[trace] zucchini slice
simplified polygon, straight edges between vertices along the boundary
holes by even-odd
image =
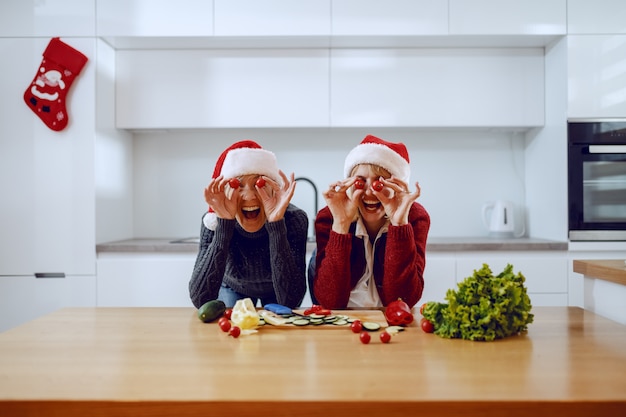
[[[381,327],[381,325],[375,322],[363,322],[362,325],[363,329],[369,331],[376,331],[380,329]]]

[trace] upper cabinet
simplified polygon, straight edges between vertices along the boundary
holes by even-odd
[[[313,36],[328,35],[330,31],[330,0],[214,0],[215,20],[214,36]]]
[[[568,118],[623,118],[626,114],[626,93],[624,89],[626,82],[626,68],[624,64],[626,55],[626,35],[569,35],[568,40]]]
[[[567,32],[567,0],[315,0],[182,0],[174,4],[165,0],[110,0],[97,2],[98,34],[117,50],[116,95],[116,127],[130,129],[261,127],[353,127],[357,126],[476,127],[530,128],[544,124],[544,47]]]
[[[168,0],[107,0],[97,2],[97,14],[98,20],[97,35],[104,37],[152,37],[213,36],[213,2],[204,0],[179,0],[175,2]]]
[[[623,118],[626,113],[626,94],[624,90],[626,83],[626,69],[624,65],[626,54],[626,4],[623,0],[599,0],[592,2],[581,0],[568,0],[568,118]]]
[[[531,127],[544,125],[544,58],[542,48],[520,48],[508,49],[486,48],[406,48],[396,49],[386,48],[382,49],[334,49],[331,56],[331,126],[336,127],[380,126],[459,127]]]
[[[92,36],[96,34],[96,21],[95,0],[48,0],[44,1],[36,0],[1,0],[0,5],[0,37],[51,37]]]
[[[568,34],[626,34],[626,2],[623,0],[568,0],[568,8],[567,12],[568,20]]]
[[[448,34],[448,0],[391,0],[382,2],[378,0],[332,0],[332,26],[331,31],[333,36],[379,36],[444,35]]]
[[[450,13],[449,18],[449,35],[562,35],[566,33],[566,16],[567,0],[449,0]]]
[[[117,51],[116,92],[116,124],[118,128],[215,128],[246,127],[327,127],[329,122],[329,51],[325,49],[211,49],[189,50],[147,50]]]

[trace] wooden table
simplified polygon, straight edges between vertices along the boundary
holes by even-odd
[[[527,334],[493,342],[477,342],[443,339],[413,327],[393,337],[391,343],[382,345],[376,336],[369,345],[363,345],[349,329],[279,329],[264,327],[256,334],[233,339],[220,331],[216,323],[204,324],[197,319],[194,308],[67,308],[0,334],[0,416],[200,416],[392,416],[584,416],[623,416],[626,411],[626,327],[579,308],[534,308],[535,319]]]

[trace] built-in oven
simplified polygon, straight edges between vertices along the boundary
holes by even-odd
[[[626,241],[626,119],[622,120],[589,120],[568,122],[568,181],[569,237],[570,241]]]

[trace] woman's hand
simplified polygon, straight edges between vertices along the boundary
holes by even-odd
[[[225,185],[229,182],[222,177],[224,176],[219,176],[219,177],[212,179],[208,186],[204,190],[205,200],[215,213],[217,217],[227,219],[234,219],[237,211],[237,198],[233,198],[233,194],[238,193],[238,190],[230,188],[230,185],[227,190]]]
[[[347,194],[347,190],[356,182],[356,177],[352,177],[341,181],[330,184],[329,188],[322,194],[333,217],[333,221],[332,230],[338,233],[343,234],[348,233],[350,225],[357,214],[358,207],[355,203],[363,192],[363,189],[355,189],[351,199]]]
[[[293,172],[289,179],[282,170],[279,170],[283,183],[282,187],[270,178],[269,177],[261,176],[266,182],[263,187],[255,186],[258,192],[264,207],[265,214],[268,222],[274,222],[283,218],[289,204],[294,194],[296,185]],[[274,193],[268,193],[265,187],[271,187]]]
[[[408,217],[411,205],[417,200],[421,193],[421,189],[418,182],[415,183],[416,191],[412,193],[409,191],[407,183],[393,176],[389,179],[379,178],[385,186],[382,191],[373,191],[373,193],[383,205],[386,214],[392,225],[396,226],[403,225],[408,223]]]

